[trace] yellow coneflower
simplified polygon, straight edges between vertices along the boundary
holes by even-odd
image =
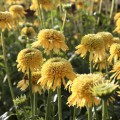
[[[13,5],[11,6],[10,6],[9,10],[13,15],[14,19],[19,20],[17,21],[22,21],[22,16],[23,18],[26,13],[24,10],[24,8],[20,5]]]
[[[114,17],[114,21],[117,21],[120,17],[120,12],[119,12],[117,13],[116,13]]]
[[[88,50],[90,53],[89,60],[92,61],[92,60],[96,62],[98,61],[102,61],[105,57],[105,53],[104,42],[102,38],[101,37],[101,36],[94,34],[87,34],[89,35],[85,35],[82,39],[81,42],[82,43],[75,48],[77,49],[75,53],[80,54],[82,55],[80,56],[84,58],[86,55]]]
[[[42,89],[40,85],[37,84],[37,82],[41,77],[40,71],[38,72],[39,71],[35,72],[32,72],[32,79],[31,77],[32,85],[32,92],[34,93],[39,92],[37,93],[41,94]],[[18,82],[17,87],[18,89],[19,87],[21,91],[23,91],[27,89],[29,85],[29,83],[28,74],[25,74],[22,80]]]
[[[66,60],[62,58],[56,57],[58,58],[53,58],[48,60],[45,64],[43,64],[41,71],[41,76],[43,76],[39,79],[38,83],[40,83],[40,84],[43,88],[45,87],[49,89],[55,90],[57,87],[61,87],[61,84],[65,85],[64,86],[66,85],[65,78],[72,80],[76,77],[76,75],[73,71],[73,69],[70,63]]]
[[[120,27],[116,27],[114,31],[112,32],[118,32],[116,33],[120,34]]]
[[[38,35],[38,41],[34,42],[32,45],[32,47],[38,47],[43,46],[41,47],[45,48],[45,52],[48,53],[53,50],[56,54],[57,53],[60,52],[60,48],[61,49],[64,51],[68,50],[68,48],[65,42],[65,38],[63,34],[59,31],[51,29],[44,29],[40,31]]]
[[[12,14],[9,12],[0,12],[0,27],[2,30],[3,32],[6,27],[9,31],[13,26],[14,28],[14,23]]]
[[[111,77],[111,78],[115,78],[120,79],[120,61],[119,61],[115,63],[112,70],[110,71],[114,73]]]
[[[42,56],[40,51],[36,49],[32,48],[28,48],[21,50],[18,55],[17,58],[16,62],[18,62],[17,68],[18,66],[18,71],[22,70],[20,71],[25,72],[29,70],[30,69],[32,71],[36,71],[34,70],[39,69],[42,61]]]
[[[36,34],[36,33],[33,27],[24,27],[23,29],[22,27],[21,34],[22,35],[24,35],[28,37],[29,38],[34,38]]]
[[[53,3],[53,0],[39,0],[40,5],[40,7],[41,7],[46,10],[51,10],[55,8],[57,4],[57,0],[55,0]],[[38,8],[38,4],[39,6],[38,1],[38,0],[32,0],[32,5],[30,7],[31,10],[37,10]]]
[[[102,99],[107,100],[111,102],[115,101],[114,100],[114,98],[112,96],[114,92],[118,87],[118,84],[113,81],[107,80],[105,80],[100,83],[94,85],[91,89],[92,94],[96,97],[98,97]]]
[[[71,106],[77,105],[77,107],[83,107],[88,104],[88,107],[92,107],[93,102],[94,104],[97,105],[100,103],[100,100],[93,96],[90,90],[91,90],[91,89],[94,85],[95,84],[100,82],[104,79],[102,75],[100,74],[82,74],[80,75],[75,78],[71,88],[72,93],[68,99],[68,103],[70,107]]]
[[[101,36],[103,38],[105,45],[106,50],[108,50],[108,48],[112,45],[113,41],[113,35],[109,32],[98,32],[97,34]]]
[[[118,61],[120,57],[120,44],[119,43],[115,43],[111,45],[110,50],[110,55],[108,59],[109,63],[112,63],[112,60],[114,60],[114,63]]]

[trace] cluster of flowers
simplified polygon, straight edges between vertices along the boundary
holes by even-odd
[[[32,47],[26,48],[20,51],[18,55],[16,60],[18,64],[17,66],[18,70],[23,72],[24,76],[22,80],[18,83],[17,87],[21,89],[21,90],[25,90],[29,85],[29,80],[28,72],[31,71],[32,75],[31,82],[32,80],[32,91],[42,93],[42,89],[48,90],[51,89],[54,91],[62,85],[64,85],[65,88],[68,87],[71,94],[68,100],[68,104],[71,106],[77,105],[77,107],[84,107],[87,103],[90,108],[93,103],[97,105],[100,103],[100,99],[104,99],[108,100],[112,102],[113,100],[112,95],[117,89],[119,87],[118,84],[111,80],[106,80],[102,74],[78,74],[74,72],[72,66],[69,61],[63,58],[58,57],[54,57],[50,59],[43,63],[43,59],[41,51],[37,49],[42,46],[45,50],[45,53],[48,54],[54,53],[59,54],[60,50],[65,51],[69,49],[65,42],[65,38],[63,33],[59,31],[51,29],[44,29],[39,32],[37,37],[37,41],[32,43]],[[112,34],[108,32],[100,32],[96,34],[90,34],[83,36],[80,44],[75,48],[77,49],[75,53],[80,54],[84,58],[88,52],[90,53],[89,57],[89,61],[94,63],[94,67],[96,67],[101,70],[107,66],[107,59],[110,64],[115,63],[112,72],[116,72],[112,77],[120,78],[120,64],[119,60],[120,56],[120,42],[119,38],[114,38]],[[0,12],[0,29],[1,27],[3,32],[6,28],[10,30],[14,25],[16,20],[21,21],[21,18],[24,16],[25,12],[22,6],[18,5],[12,5],[9,9],[10,12]],[[58,2],[51,3],[50,0],[44,0],[40,2],[40,6],[46,9],[54,7]],[[32,36],[34,36],[36,31],[30,27],[22,29],[21,33],[27,35],[33,33]],[[33,0],[33,5],[32,3],[31,9],[38,10],[38,5],[37,0]],[[108,55],[110,49],[110,57]],[[50,2],[52,6],[48,5]],[[66,84],[66,77],[68,81]],[[114,62],[111,61],[114,59]]]

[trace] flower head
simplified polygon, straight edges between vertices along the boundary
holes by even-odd
[[[22,17],[23,17],[25,13],[24,8],[20,5],[13,5],[11,6],[10,6],[9,10],[13,15],[14,19],[16,19],[20,21],[22,21]]]
[[[115,78],[120,79],[120,61],[119,61],[115,63],[112,70],[110,71],[114,73],[111,77],[111,78]]]
[[[65,38],[63,34],[59,31],[51,29],[44,29],[40,31],[38,35],[38,41],[34,42],[32,45],[32,47],[36,47],[43,46],[45,49],[46,53],[48,53],[52,50],[56,53],[58,53],[60,50],[61,49],[64,51],[66,51],[68,48],[66,44],[65,43]]]
[[[77,54],[81,54],[81,57],[85,57],[87,53],[88,50],[90,53],[90,55],[89,60],[92,61],[92,60],[96,62],[98,61],[102,61],[105,57],[105,55],[104,42],[100,35],[92,34],[87,34],[89,35],[85,35],[82,39],[81,42],[82,43],[75,48],[77,49],[76,52]]]
[[[37,10],[38,9],[38,5],[41,5],[39,6],[46,10],[51,10],[55,8],[58,2],[56,1],[58,0],[55,0],[53,3],[53,0],[40,0],[38,4],[38,0],[32,0],[32,5],[30,7],[31,10]]]
[[[96,97],[98,97],[102,99],[106,100],[110,99],[108,100],[113,100],[108,98],[112,98],[111,97],[114,91],[118,88],[118,84],[116,83],[113,82],[115,81],[105,80],[103,81],[100,83],[93,85],[95,86],[91,88],[91,90],[92,94]]]
[[[14,25],[14,23],[12,14],[9,12],[0,12],[0,29],[1,27],[3,32],[6,27],[9,31]]]
[[[120,17],[120,12],[119,12],[117,13],[116,13],[114,17],[114,21],[117,21]]]
[[[16,62],[18,62],[17,68],[18,66],[18,71],[22,70],[21,71],[23,72],[28,71],[30,69],[32,71],[36,71],[34,70],[39,69],[42,61],[42,56],[40,51],[36,49],[32,48],[28,48],[21,50],[18,55],[17,58]]]
[[[111,45],[110,50],[110,55],[108,59],[108,60],[111,64],[113,59],[114,59],[114,63],[118,61],[120,57],[120,44],[116,43],[115,43]]]
[[[33,27],[24,27],[21,31],[21,35],[24,35],[28,37],[29,38],[34,38],[36,34],[36,33]]]
[[[112,45],[113,41],[113,35],[109,32],[98,32],[97,34],[101,36],[103,39],[105,43],[105,48],[107,49]]]
[[[102,75],[100,74],[83,74],[78,76],[74,79],[71,89],[72,93],[70,97],[68,99],[68,104],[71,106],[77,105],[77,107],[84,107],[87,103],[89,107],[92,107],[93,102],[97,105],[98,105],[100,101],[98,100],[100,99],[98,99],[92,95],[91,90],[90,92],[91,88],[95,85],[93,84],[96,84],[100,82],[104,79]]]
[[[17,98],[13,99],[13,101],[16,106],[24,104],[26,101],[27,100],[26,95],[22,95],[19,97],[15,97]]]
[[[76,77],[76,75],[73,71],[73,69],[70,63],[66,60],[62,58],[56,57],[58,58],[53,58],[48,60],[47,62],[43,64],[41,71],[41,76],[43,76],[39,79],[38,83],[40,83],[43,88],[45,87],[49,89],[51,88],[51,89],[55,90],[57,86],[58,87],[61,87],[61,83],[62,84],[65,86],[66,85],[65,78],[72,80]]]
[[[34,93],[39,92],[39,94],[41,94],[41,90],[42,90],[41,86],[37,84],[37,82],[41,77],[40,71],[35,71],[37,72],[32,72],[32,78],[31,76],[32,84],[32,92]],[[18,88],[22,89],[20,90],[22,91],[26,90],[28,87],[29,86],[28,73],[26,73],[21,81],[18,82],[17,87]]]

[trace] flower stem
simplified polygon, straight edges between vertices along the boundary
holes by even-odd
[[[61,95],[61,88],[58,87],[57,89],[58,99],[58,114],[59,120],[62,120],[62,108]]]
[[[48,92],[47,104],[46,108],[47,107],[46,109],[45,120],[49,120],[50,112],[50,101],[52,93],[51,89],[49,89]]]
[[[37,0],[38,4],[38,18],[41,25],[38,27],[42,26],[41,27],[42,30],[43,26],[42,15],[40,7],[40,0]],[[40,29],[41,28],[39,28],[39,29]]]
[[[38,94],[34,93],[34,97],[33,102],[34,106],[33,110],[34,108],[34,118],[37,114],[37,95]]]
[[[31,79],[32,75],[31,74],[31,70],[29,69],[28,75],[29,79],[28,77],[29,81],[29,85],[30,95],[30,101],[32,114],[32,119],[34,120],[34,116],[33,105],[33,100],[32,87],[32,83]]]
[[[88,120],[92,120],[92,108],[88,106],[88,110],[87,108],[88,114]]]
[[[99,120],[96,108],[96,105],[94,104],[93,103],[94,109],[96,120]]]
[[[74,111],[73,116],[73,120],[76,120],[76,115],[77,109],[75,105],[74,107]]]
[[[115,0],[112,0],[112,2],[110,14],[110,20],[112,17],[114,8],[115,2]]]
[[[106,100],[102,100],[102,120],[106,120],[107,116],[107,101]]]
[[[93,63],[94,62],[90,61],[90,73],[93,73]]]
[[[67,12],[65,10],[65,14],[62,26],[60,31],[62,32],[64,28],[65,25]]]
[[[13,100],[15,97],[12,85],[10,75],[8,66],[7,61],[6,53],[5,44],[5,40],[3,38],[3,33],[1,31],[1,35],[2,47],[4,60],[5,68],[7,76],[9,86],[12,98]]]
[[[101,14],[102,8],[102,6],[103,0],[100,0],[99,8],[99,12],[98,10],[99,14]],[[100,18],[98,16],[97,25],[99,25]]]
[[[88,120],[92,120],[92,108],[88,106],[87,105],[88,116]],[[93,63],[94,62],[90,61],[90,73],[93,73]]]
[[[15,98],[15,97],[12,85],[11,81],[10,74],[7,62],[6,52],[5,45],[5,40],[3,38],[3,33],[1,31],[1,35],[2,47],[4,60],[5,68],[7,76],[8,84],[10,89],[11,97],[12,95],[12,100],[16,99]],[[16,107],[15,106],[16,116],[17,114],[17,119],[20,120]],[[15,105],[15,104],[14,103],[14,105]]]

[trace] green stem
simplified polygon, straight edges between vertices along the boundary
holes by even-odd
[[[54,25],[53,15],[53,11],[51,11],[51,22],[52,28]]]
[[[33,110],[34,108],[34,117],[37,118],[35,117],[37,114],[37,95],[38,94],[34,93],[34,97],[33,102],[34,106]]]
[[[60,31],[63,31],[65,25],[67,12],[65,10],[65,15],[62,26]]]
[[[109,79],[108,68],[107,56],[105,62],[106,60],[106,73],[107,79]]]
[[[102,6],[103,0],[100,0],[99,9],[99,14],[101,14],[102,8]],[[99,25],[100,18],[98,16],[97,25]]]
[[[94,0],[91,1],[91,6],[90,15],[94,14],[93,13],[94,4]]]
[[[47,108],[46,109],[45,120],[49,120],[50,114],[50,103],[52,92],[50,88],[48,91],[47,106],[46,105]]]
[[[4,60],[5,68],[7,76],[8,84],[10,89],[11,97],[12,95],[12,100],[16,99],[15,98],[15,97],[12,85],[11,81],[10,74],[7,61],[6,53],[5,44],[5,40],[3,38],[3,33],[1,31],[1,35],[2,47]],[[15,110],[17,115],[17,119],[20,120],[16,107],[15,106]],[[14,103],[14,105],[15,105],[15,104]]]
[[[90,61],[90,73],[93,73],[93,63],[94,62]]]
[[[62,7],[61,0],[59,0],[59,5],[60,13],[60,17],[62,14]]]
[[[106,120],[107,116],[107,101],[106,100],[102,100],[102,120]]]
[[[74,111],[73,116],[73,120],[76,120],[76,115],[77,109],[75,105],[74,107]]]
[[[57,88],[58,100],[58,114],[59,120],[62,120],[62,108],[61,95],[61,88]]]
[[[87,110],[88,112],[88,120],[92,120],[92,108],[88,106]]]
[[[92,108],[88,106],[87,105],[88,115],[88,120],[92,120]],[[90,73],[93,73],[93,63],[94,62],[90,61]]]
[[[112,0],[112,2],[110,14],[110,19],[111,19],[113,14],[115,2],[115,0]]]
[[[1,31],[1,35],[2,47],[4,60],[5,68],[7,76],[8,84],[9,84],[10,92],[13,100],[15,97],[12,85],[11,81],[10,74],[7,61],[6,53],[5,44],[5,40],[3,38],[3,33]]]
[[[115,5],[115,14],[117,12],[118,6],[118,0],[116,0]]]
[[[34,116],[33,105],[33,100],[32,87],[32,82],[31,77],[32,77],[30,68],[28,74],[29,84],[30,96],[30,101],[32,114],[32,119],[34,120]]]
[[[44,16],[44,12],[41,6],[41,10],[40,8],[41,12],[43,25],[43,28],[47,28],[46,27]]]
[[[40,5],[40,0],[37,0],[38,4],[38,18],[41,25],[38,27],[42,26],[41,27],[42,30],[43,26],[42,15]],[[39,28],[39,29],[40,29],[41,28]]]
[[[93,104],[95,114],[96,120],[99,120],[96,108],[96,106],[97,105]]]

